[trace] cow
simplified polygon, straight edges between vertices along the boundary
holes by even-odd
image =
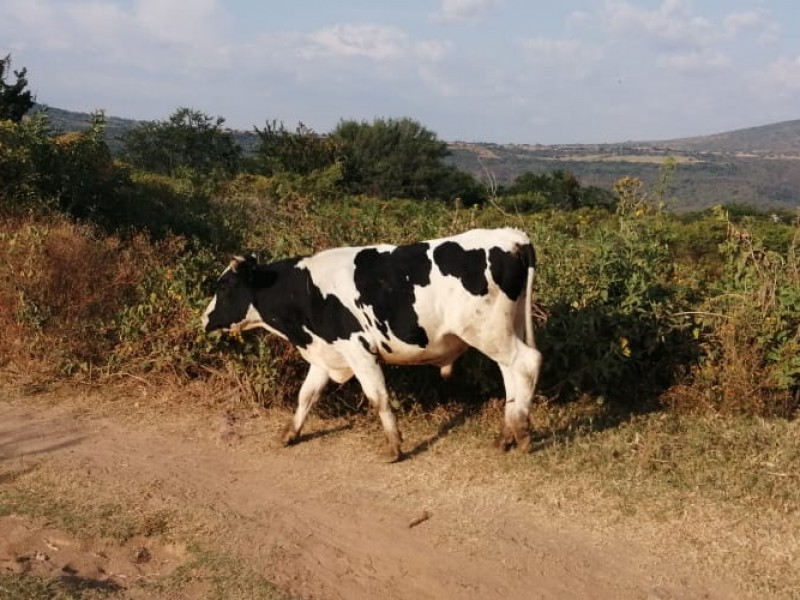
[[[391,406],[380,362],[398,365],[435,365],[444,378],[451,375],[454,361],[471,346],[499,364],[505,389],[504,423],[496,442],[505,451],[514,445],[526,452],[531,444],[527,417],[543,358],[534,344],[531,299],[536,260],[533,246],[527,234],[512,228],[470,230],[453,236],[397,246],[385,244],[327,249],[312,255],[259,264],[254,256],[236,256],[218,278],[216,293],[201,316],[204,331],[224,330],[235,333],[260,327],[289,341],[310,366],[299,393],[297,409],[278,440],[285,445],[296,441],[308,413],[330,380],[341,384],[355,377],[381,420],[386,438],[386,458],[390,461],[400,460],[402,439]]]

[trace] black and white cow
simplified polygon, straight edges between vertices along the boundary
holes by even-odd
[[[430,364],[440,367],[442,376],[449,377],[454,361],[471,346],[498,363],[506,389],[505,422],[497,444],[506,449],[515,442],[522,451],[529,447],[528,414],[541,363],[541,355],[534,345],[531,312],[531,297],[535,264],[534,248],[526,234],[513,228],[472,230],[450,237],[399,246],[383,245],[329,249],[310,256],[259,265],[253,257],[236,257],[219,278],[217,292],[202,316],[203,328],[208,332],[220,329],[238,331],[262,327],[294,344],[311,367],[299,393],[299,404],[281,439],[284,445],[296,440],[307,415],[330,379],[341,384],[355,376],[382,421],[388,444],[388,459],[397,460],[401,455],[401,437],[391,408],[380,361],[393,364]]]

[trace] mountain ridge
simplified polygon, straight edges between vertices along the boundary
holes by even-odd
[[[659,147],[686,152],[713,152],[746,153],[769,155],[800,155],[800,119],[796,119],[699,136],[695,136],[650,142],[655,147]]]

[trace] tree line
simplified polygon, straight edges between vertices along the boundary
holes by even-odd
[[[11,71],[11,56],[0,59],[0,121],[5,122],[0,139],[7,153],[0,163],[0,173],[12,187],[33,188],[75,216],[86,217],[95,210],[100,196],[108,196],[109,187],[124,188],[132,170],[173,178],[199,180],[213,186],[244,173],[268,177],[289,174],[305,177],[336,168],[336,184],[341,193],[386,199],[401,198],[423,201],[441,201],[466,206],[509,197],[508,206],[522,212],[552,208],[572,208],[613,205],[611,192],[581,185],[569,171],[523,174],[509,186],[496,187],[446,163],[449,147],[436,134],[412,118],[377,118],[372,121],[343,120],[328,134],[320,134],[301,122],[293,130],[277,120],[266,121],[264,127],[253,127],[258,139],[254,152],[245,154],[221,116],[213,117],[199,110],[181,107],[166,119],[144,122],[124,134],[117,162],[103,140],[104,116],[96,113],[88,130],[79,135],[53,132],[45,115],[26,118],[35,100],[28,88],[27,70]]]

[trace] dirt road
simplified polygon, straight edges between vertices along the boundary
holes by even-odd
[[[77,473],[101,494],[109,492],[135,500],[144,508],[167,508],[209,520],[224,533],[216,543],[289,593],[311,599],[526,599],[583,598],[604,599],[737,598],[744,597],[724,582],[703,576],[678,547],[665,552],[660,539],[648,538],[648,533],[625,534],[625,527],[605,526],[587,502],[585,514],[564,514],[556,504],[523,497],[514,483],[514,455],[498,455],[454,432],[444,438],[423,430],[407,432],[405,448],[418,450],[409,459],[394,465],[383,464],[375,457],[380,433],[368,422],[310,420],[305,438],[292,448],[273,449],[270,442],[282,425],[279,415],[245,410],[230,413],[186,406],[137,413],[134,399],[121,399],[127,410],[115,411],[113,402],[98,410],[86,410],[81,401],[42,401],[23,396],[0,400],[0,463],[8,473],[46,465],[65,474]],[[7,539],[20,522],[7,518],[0,521],[0,539]],[[0,544],[0,566],[15,559],[8,553],[23,551]],[[31,545],[38,543],[30,525],[26,529]]]

